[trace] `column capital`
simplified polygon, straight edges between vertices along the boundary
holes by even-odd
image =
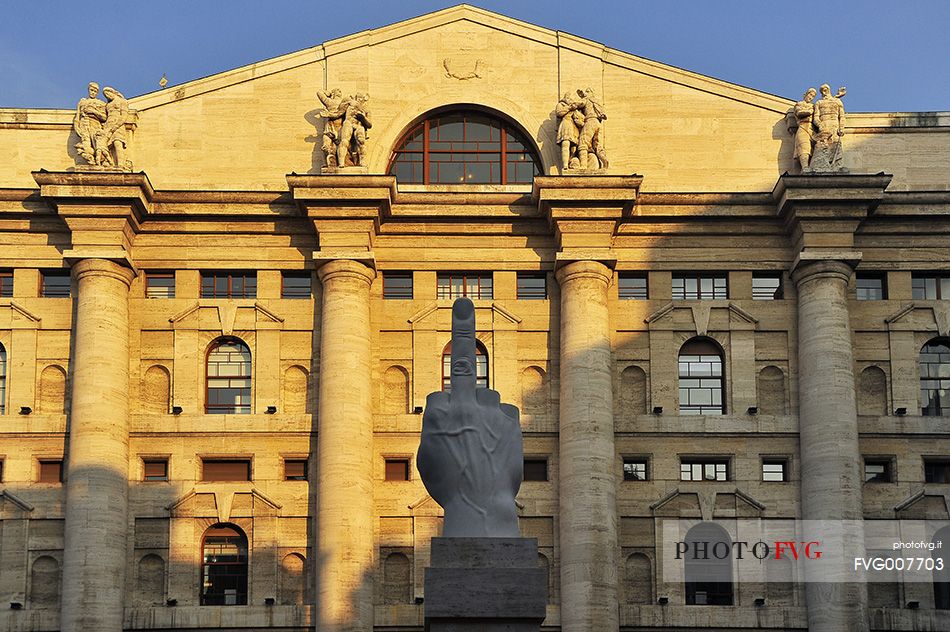
[[[582,278],[588,278],[600,281],[607,285],[612,281],[612,268],[599,261],[589,260],[580,260],[571,262],[558,269],[555,274],[557,281],[562,287],[569,281]]]
[[[122,282],[128,287],[136,275],[134,271],[111,260],[105,259],[88,258],[79,260],[72,265],[72,275],[78,280],[87,277],[106,277],[115,279]]]
[[[350,278],[365,282],[369,286],[376,277],[375,270],[361,262],[351,259],[336,259],[327,262],[317,269],[318,276],[322,283],[337,278]]]
[[[791,277],[798,288],[804,283],[815,278],[829,278],[838,277],[847,284],[855,268],[862,258],[862,253],[855,251],[811,251],[807,250],[798,254],[790,269]]]

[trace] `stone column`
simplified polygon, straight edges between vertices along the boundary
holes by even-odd
[[[73,265],[72,272],[78,286],[73,334],[71,403],[69,419],[64,558],[62,575],[61,628],[62,632],[121,632],[123,627],[127,553],[128,513],[129,321],[128,291],[134,272],[105,259],[84,259]]]
[[[559,269],[556,276],[561,288],[560,313],[559,524],[561,568],[561,629],[565,632],[611,632],[619,629],[617,586],[618,540],[618,521],[616,511],[616,468],[614,445],[611,345],[606,292],[613,273],[608,267],[596,261],[575,261]]]
[[[375,272],[360,262],[338,258],[325,264],[317,271],[323,287],[318,425],[317,491],[317,552],[315,556],[317,571],[317,629],[321,632],[372,632],[374,620],[373,597],[373,578],[375,553],[372,461],[373,455],[373,436],[369,291]]]
[[[860,521],[863,517],[862,499],[863,467],[859,448],[851,331],[847,301],[847,286],[853,270],[847,262],[830,259],[814,259],[800,262],[792,274],[798,290],[798,332],[801,480],[802,517],[806,520],[847,520]],[[822,583],[807,581],[806,588],[809,630],[813,632],[854,631],[868,630],[866,585],[859,581],[848,583]],[[833,548],[844,547],[844,561],[864,554],[863,531],[856,523],[851,525],[840,544],[822,543]]]

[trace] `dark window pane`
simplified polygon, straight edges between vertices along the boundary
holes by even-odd
[[[753,274],[753,293],[752,298],[755,300],[775,300],[783,298],[781,276],[777,274]]]
[[[13,271],[0,271],[0,298],[8,298],[13,296]]]
[[[878,483],[882,483],[891,482],[891,464],[889,460],[874,460],[866,459],[864,464],[865,482]]]
[[[168,272],[146,272],[146,298],[175,298],[175,277],[174,273]]]
[[[311,274],[307,272],[300,273],[296,272],[284,272],[282,275],[282,298],[289,299],[309,299],[312,295],[312,283]]]
[[[528,274],[518,273],[517,278],[517,298],[520,300],[543,300],[547,299],[547,292],[546,275],[542,274]]]
[[[409,480],[409,459],[385,459],[385,480],[390,481],[405,481]]]
[[[56,298],[70,298],[71,279],[69,271],[44,271],[41,275],[42,284],[41,293],[41,297]]]
[[[308,476],[308,464],[307,460],[301,459],[289,459],[284,461],[285,471],[285,480],[307,480]]]
[[[413,277],[411,272],[383,272],[383,295],[384,299],[395,300],[411,300],[413,297]]]
[[[939,341],[931,341],[922,348],[919,358],[921,401],[921,414],[925,416],[950,416],[950,344]]]
[[[256,272],[250,271],[217,271],[215,272],[202,272],[201,292],[201,298],[256,298]]]
[[[950,460],[925,460],[925,483],[950,484]]]
[[[886,289],[884,276],[876,274],[858,274],[856,277],[856,296],[857,300],[882,300],[886,299]]]
[[[690,459],[681,461],[681,480],[686,481],[724,481],[728,480],[728,460],[720,459]]]
[[[492,299],[492,275],[488,273],[442,273],[437,276],[437,298],[453,300],[464,296],[473,299]]]
[[[643,459],[625,459],[623,461],[623,479],[626,481],[639,481],[648,480],[647,469],[647,461]]]
[[[708,274],[678,273],[673,275],[673,299],[680,300],[719,300],[728,298],[726,275],[718,274]]]
[[[219,481],[251,481],[251,464],[249,460],[203,460],[202,469],[202,480],[210,482]]]
[[[153,460],[144,460],[144,481],[168,481],[168,464],[167,460],[161,459],[162,460],[157,459]]]
[[[643,274],[637,274],[621,273],[619,277],[618,290],[618,298],[625,300],[644,300],[648,299],[648,293],[647,276]]]
[[[201,605],[213,605],[222,606],[247,604],[248,548],[246,537],[240,531],[228,525],[218,524],[208,529],[205,533],[202,549],[202,576]]]
[[[43,460],[39,462],[38,481],[44,483],[61,483],[63,480],[63,460]]]
[[[524,474],[523,481],[548,481],[547,459],[539,458],[525,458],[524,461],[523,472]]]

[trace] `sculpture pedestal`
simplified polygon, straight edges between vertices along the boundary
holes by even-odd
[[[547,597],[547,578],[544,570],[538,566],[537,540],[533,538],[433,538],[431,548],[431,566],[425,569],[425,631],[430,632],[537,632],[545,616]]]

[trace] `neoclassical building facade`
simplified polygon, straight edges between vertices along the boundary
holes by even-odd
[[[459,6],[138,97],[93,90],[74,110],[0,110],[0,628],[16,632],[155,630],[422,630],[429,540],[440,533],[441,509],[427,495],[414,464],[426,395],[445,387],[452,299],[465,294],[476,302],[479,381],[521,408],[526,467],[518,503],[522,535],[536,538],[550,593],[544,629],[583,632],[610,630],[950,630],[950,576],[936,572],[931,581],[815,585],[785,566],[763,581],[737,575],[729,582],[669,582],[659,521],[919,519],[940,526],[950,513],[950,113],[847,113],[846,95],[799,102],[699,75],[469,6]],[[826,168],[802,171],[802,153],[829,149]]]

